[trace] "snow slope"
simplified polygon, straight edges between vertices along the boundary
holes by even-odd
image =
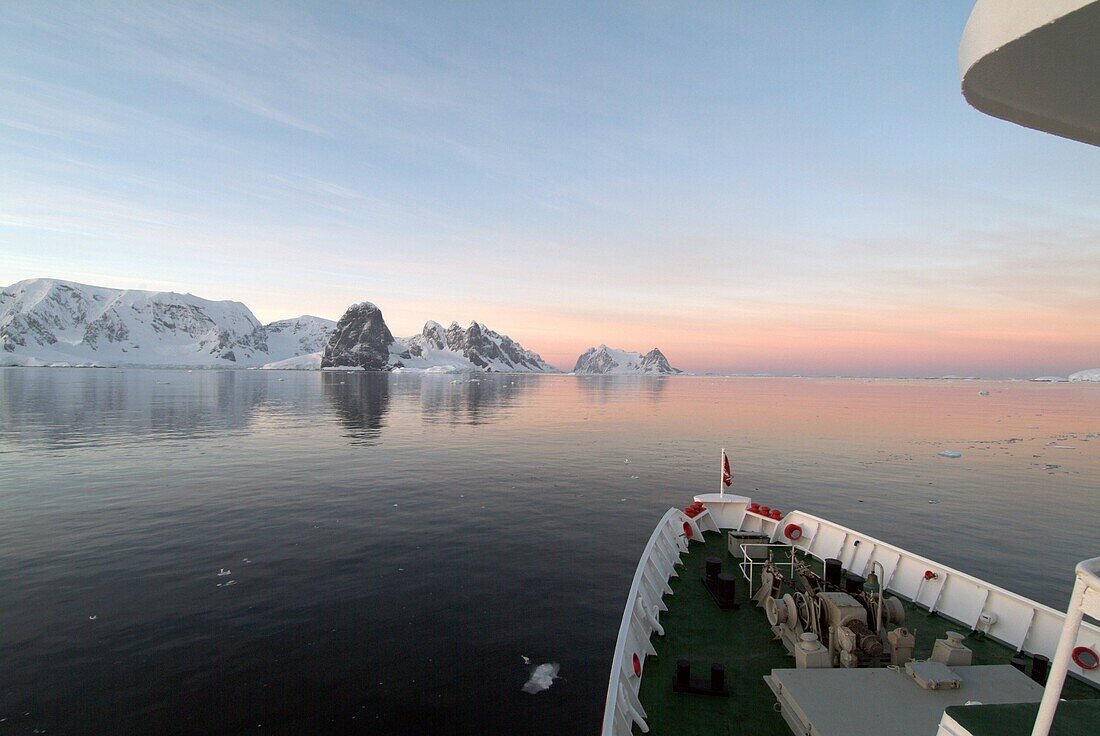
[[[335,321],[313,316],[306,315],[296,318],[276,321],[263,326],[266,336],[267,352],[269,356],[287,356],[298,357],[323,351],[336,325]]]
[[[260,368],[272,370],[319,370],[321,367],[321,361],[322,351],[296,356],[282,360],[265,364]]]
[[[638,353],[611,348],[601,344],[598,348],[590,348],[579,356],[573,372],[579,374],[672,374],[682,372],[672,367],[659,349],[655,348],[645,355]]]
[[[311,316],[262,325],[245,305],[234,301],[211,301],[189,294],[105,288],[52,279],[25,280],[0,290],[0,365],[32,365],[45,364],[141,366],[252,367],[318,350],[334,323]]]

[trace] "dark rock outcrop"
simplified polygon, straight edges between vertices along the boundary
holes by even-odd
[[[321,367],[356,367],[374,371],[390,370],[393,366],[390,360],[390,347],[395,342],[392,334],[384,321],[381,311],[372,303],[364,302],[350,306],[340,319],[322,354]]]

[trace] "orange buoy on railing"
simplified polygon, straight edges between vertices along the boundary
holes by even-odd
[[[803,533],[801,526],[795,523],[789,523],[784,530],[784,536],[792,541],[797,541],[802,537]]]
[[[932,580],[937,578],[938,576],[934,571],[930,570],[926,570],[924,574],[924,580]]]
[[[639,657],[637,653],[632,654],[632,662],[634,674],[636,677],[640,677],[642,670],[641,662]]]
[[[684,536],[690,539],[693,535],[693,532],[690,523],[684,521],[683,526],[683,530]]]

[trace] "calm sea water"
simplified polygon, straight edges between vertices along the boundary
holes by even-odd
[[[660,379],[500,376],[454,382],[453,378],[329,373],[46,369],[4,369],[0,371],[0,713],[2,733],[485,733],[561,734],[597,732],[613,645],[633,567],[662,511],[717,488],[719,447],[731,454],[737,491],[777,507],[822,514],[1060,608],[1065,606],[1076,560],[1099,553],[1100,385],[986,382],[675,378]],[[529,673],[520,656],[561,664],[561,679],[538,696],[520,692]],[[963,452],[961,459],[940,458],[941,449]]]

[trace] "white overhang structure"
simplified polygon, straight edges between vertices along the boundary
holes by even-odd
[[[1093,145],[1100,145],[1100,0],[978,0],[970,16],[960,44],[959,63],[963,94],[970,104],[986,114],[1024,126]]]

